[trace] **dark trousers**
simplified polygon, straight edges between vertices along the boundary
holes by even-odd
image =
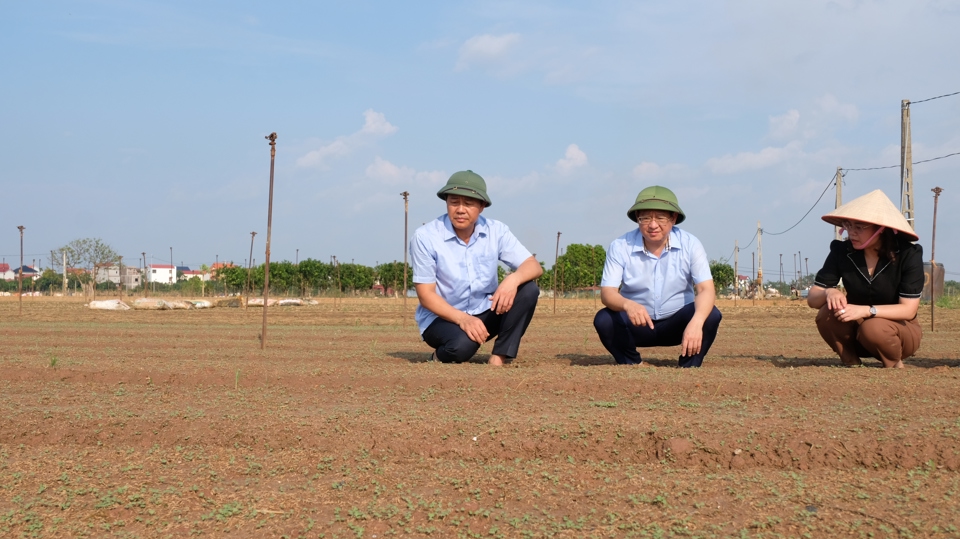
[[[521,339],[530,323],[534,314],[539,294],[539,289],[534,281],[529,281],[519,286],[511,309],[502,315],[489,310],[476,315],[484,324],[489,334],[488,340],[497,337],[492,353],[509,358],[517,357]],[[442,319],[438,318],[427,327],[422,336],[425,342],[436,350],[437,358],[443,363],[461,363],[467,361],[475,355],[481,345],[470,339],[458,325]]]
[[[681,344],[684,331],[695,313],[695,303],[689,303],[668,318],[654,321],[654,326],[652,330],[646,325],[634,326],[624,311],[615,311],[605,308],[596,313],[594,324],[601,342],[619,364],[640,364],[642,360],[637,347],[674,346]],[[690,356],[679,356],[679,367],[700,367],[716,337],[722,316],[718,308],[714,307],[704,323],[701,348],[698,354]]]

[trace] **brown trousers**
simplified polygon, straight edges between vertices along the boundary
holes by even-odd
[[[909,321],[869,318],[858,321],[848,322],[840,322],[825,304],[817,313],[816,322],[820,335],[837,354],[845,365],[861,365],[860,357],[871,357],[881,360],[884,367],[893,367],[900,361],[913,355],[918,349],[921,341],[922,331],[917,318]]]

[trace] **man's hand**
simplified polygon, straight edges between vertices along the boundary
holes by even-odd
[[[638,326],[645,325],[651,329],[654,329],[654,323],[644,306],[630,300],[624,300],[623,309],[627,314],[629,319],[633,325]]]
[[[489,337],[489,333],[481,320],[474,316],[465,314],[465,315],[458,324],[458,325],[467,335],[470,339],[482,345]]]
[[[491,298],[492,303],[491,308],[497,315],[505,313],[512,307],[516,296],[518,287],[512,274],[504,278]]]
[[[702,333],[702,324],[689,323],[685,329],[682,337],[681,350],[681,356],[687,357],[695,355],[701,351],[703,331]]]

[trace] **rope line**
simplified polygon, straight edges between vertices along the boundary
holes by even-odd
[[[908,104],[913,104],[920,103],[933,100],[956,95],[960,94],[960,92],[953,92],[955,93],[946,94],[921,100],[908,102],[910,103]]]
[[[810,213],[822,199],[824,195],[834,183],[835,177],[834,175],[820,196],[811,208],[801,217],[799,221],[789,228],[781,232],[774,233],[770,232],[767,232],[761,228],[764,233],[775,236],[777,235],[781,235],[791,230],[800,224]]]

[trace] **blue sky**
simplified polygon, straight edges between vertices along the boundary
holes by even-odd
[[[0,184],[6,202],[0,220],[0,253],[9,261],[19,253],[18,225],[24,225],[27,262],[79,237],[101,237],[130,262],[146,251],[153,262],[174,261],[194,267],[222,259],[242,263],[248,256],[251,231],[257,231],[254,259],[263,262],[269,171],[268,133],[278,132],[271,260],[337,257],[366,264],[403,259],[403,202],[399,192],[410,191],[410,230],[445,211],[435,193],[452,172],[470,168],[485,177],[493,203],[484,215],[504,221],[537,257],[552,266],[556,241],[605,245],[632,227],[625,213],[642,187],[659,183],[674,189],[688,218],[682,227],[698,236],[713,259],[727,259],[740,240],[740,274],[750,274],[758,220],[763,228],[764,277],[778,279],[781,253],[787,281],[799,251],[814,273],[822,263],[834,230],[818,217],[834,208],[832,187],[801,224],[781,236],[813,206],[839,167],[850,169],[900,164],[900,103],[960,91],[960,1],[504,2],[154,2],[122,1],[8,3],[0,20],[0,124]],[[959,155],[914,167],[917,229],[929,260],[934,186],[940,186],[936,256],[952,279],[960,280]],[[960,152],[960,99],[960,94],[911,106],[914,161]],[[899,207],[899,169],[848,172],[843,189],[845,200],[882,188]]]

